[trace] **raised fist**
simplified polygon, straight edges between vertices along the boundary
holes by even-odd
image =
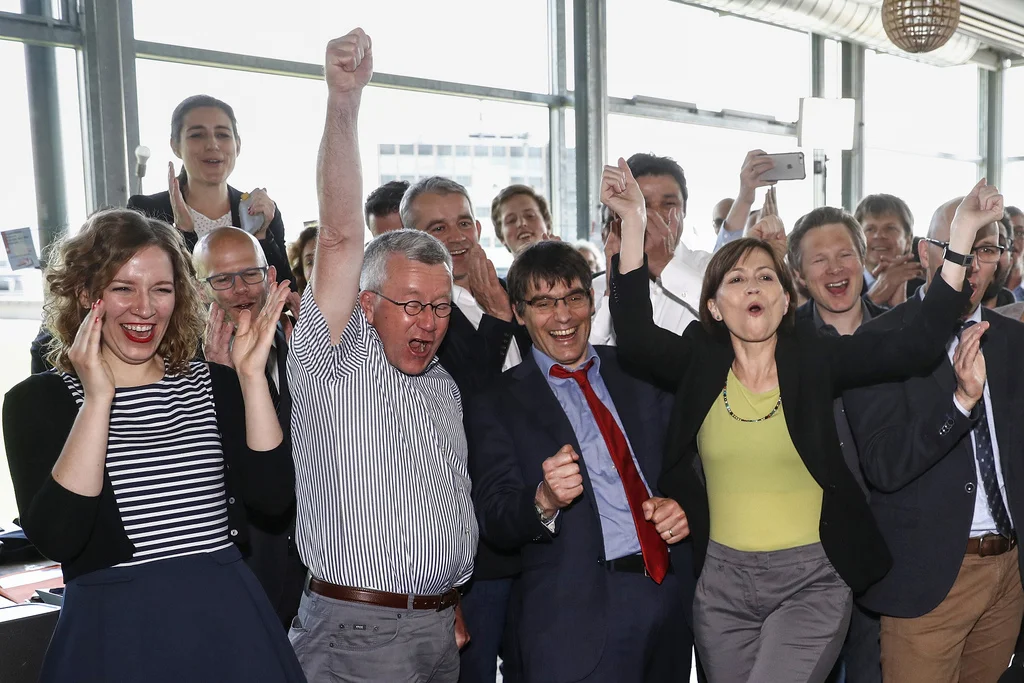
[[[330,92],[339,94],[358,93],[369,83],[372,75],[372,50],[370,37],[360,28],[356,28],[345,36],[331,40],[326,47],[324,74]]]

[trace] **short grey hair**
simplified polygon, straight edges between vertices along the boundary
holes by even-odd
[[[399,212],[403,227],[409,229],[416,229],[412,208],[414,201],[423,194],[437,194],[442,195],[459,194],[466,198],[472,215],[473,209],[473,204],[466,188],[461,184],[449,178],[438,176],[432,176],[420,180],[410,186],[404,194],[400,203]]]
[[[387,263],[392,255],[399,254],[410,260],[429,265],[444,265],[451,279],[453,267],[450,253],[438,239],[426,233],[409,229],[402,229],[381,234],[371,241],[365,249],[359,284],[361,291],[379,291],[387,277]]]

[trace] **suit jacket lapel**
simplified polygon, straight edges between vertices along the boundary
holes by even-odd
[[[579,464],[583,479],[584,495],[596,514],[598,509],[580,445],[569,420],[530,352],[521,363],[510,371],[517,380],[511,387],[510,393],[522,406],[526,414],[537,422],[552,438],[553,447],[550,453],[541,454],[540,461],[552,456],[565,444],[571,445],[580,456]]]
[[[601,376],[607,388],[623,426],[625,434],[643,474],[645,479],[652,488],[656,488],[656,479],[659,474],[658,463],[651,460],[652,456],[661,455],[654,453],[654,449],[649,446],[648,429],[638,408],[636,393],[631,383],[636,381],[626,375],[615,361],[614,350],[601,348],[597,350],[601,361]]]
[[[277,407],[278,415],[282,425],[286,432],[290,429],[291,399],[287,376],[287,364],[288,342],[282,326],[279,322],[275,335],[275,342],[277,358],[277,365],[276,370],[279,380],[279,399]]]

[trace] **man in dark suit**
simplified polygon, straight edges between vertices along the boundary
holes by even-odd
[[[231,366],[229,351],[237,319],[243,310],[250,310],[253,316],[259,315],[266,301],[270,282],[274,282],[275,268],[267,265],[264,253],[255,237],[238,228],[228,227],[213,230],[197,242],[193,255],[193,262],[205,299],[213,305],[203,341],[203,352],[208,361]],[[251,509],[247,510],[249,525],[249,546],[243,549],[248,564],[263,586],[284,626],[288,628],[297,612],[306,572],[294,541],[295,503],[286,514],[272,517]],[[286,442],[291,443],[291,395],[288,388],[286,366],[291,321],[279,323],[267,365],[268,382]]]
[[[974,264],[967,270],[973,296],[963,318],[965,330],[950,330],[948,354],[929,376],[849,392],[843,396],[871,494],[870,504],[893,556],[893,569],[861,597],[861,604],[881,614],[881,655],[884,680],[902,683],[946,681],[977,682],[996,681],[1008,664],[1024,612],[1024,596],[1014,521],[1024,519],[1024,466],[1021,461],[1019,417],[1024,408],[1019,375],[1005,371],[1024,344],[1024,325],[982,308],[981,299],[994,276],[1001,252],[995,223],[979,231],[973,246]],[[939,270],[957,200],[942,205],[932,219],[928,239],[918,246],[929,285]],[[900,328],[920,311],[921,299],[917,295],[901,307],[864,325],[865,332]]]
[[[407,189],[401,201],[400,213],[404,227],[427,232],[442,241],[451,253],[453,262],[453,309],[447,334],[438,351],[439,361],[457,383],[465,403],[470,403],[472,395],[485,389],[506,369],[513,367],[522,360],[521,343],[516,340],[517,331],[507,293],[478,241],[482,226],[475,218],[467,189],[451,179],[436,176],[420,180]],[[507,608],[519,570],[518,552],[500,551],[481,538],[472,580],[463,596],[462,613],[472,640],[462,651],[460,683],[489,683],[495,679],[497,656],[501,653],[506,661],[505,677],[512,680],[515,674],[507,666],[514,645],[505,636]]]
[[[529,332],[533,346],[520,365],[504,373],[491,390],[467,402],[467,421],[473,494],[482,536],[501,548],[521,549],[523,564],[519,601],[513,607],[524,681],[605,681],[647,683],[689,680],[692,637],[689,621],[694,586],[686,516],[676,501],[657,496],[656,484],[672,398],[623,371],[610,347],[595,348],[588,343],[593,305],[590,271],[585,259],[568,244],[541,241],[522,250],[508,275],[509,294],[516,316]]]

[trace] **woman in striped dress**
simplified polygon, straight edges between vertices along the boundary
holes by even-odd
[[[244,503],[273,515],[287,509],[294,495],[292,466],[271,399],[264,368],[288,288],[273,284],[264,311],[243,313],[231,352],[235,370],[194,360],[203,323],[202,309],[183,240],[175,228],[127,209],[97,212],[76,235],[64,239],[53,251],[46,275],[49,292],[46,323],[54,335],[50,357],[57,371],[30,377],[7,393],[3,408],[4,437],[22,525],[27,536],[45,556],[61,562],[66,584],[64,606],[44,663],[42,681],[305,681],[303,674],[262,588],[245,565],[235,544],[245,535]]]

